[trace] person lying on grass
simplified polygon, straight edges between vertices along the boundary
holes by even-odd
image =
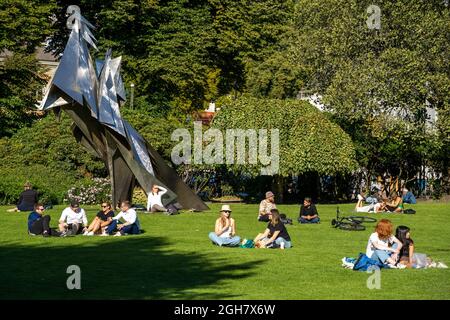
[[[378,260],[382,263],[387,265],[392,268],[394,268],[398,260],[400,251],[403,245],[393,234],[393,226],[390,220],[386,219],[381,219],[377,224],[375,228],[375,232],[371,234],[367,244],[366,253],[367,257],[372,258],[370,259]]]
[[[379,212],[384,212],[385,210],[385,204],[383,203],[373,203],[369,205],[364,206],[364,197],[359,194],[358,195],[358,201],[355,207],[355,211],[358,212],[363,212],[367,213],[372,212],[378,213]]]
[[[28,217],[28,231],[30,235],[41,235],[41,233],[44,237],[55,236],[61,236],[61,233],[55,230],[50,228],[50,223],[51,217],[48,215],[43,215],[45,209],[42,203],[36,203],[34,206],[34,211],[31,212]]]
[[[104,233],[104,230],[105,232],[107,226],[110,225],[114,216],[114,212],[111,208],[111,204],[108,202],[103,202],[101,206],[101,210],[100,210],[83,235],[88,236],[92,236],[97,233]]]
[[[116,232],[114,236],[120,236],[128,234],[140,234],[140,226],[136,211],[132,209],[129,201],[122,201],[120,206],[121,212],[116,216],[111,219],[113,220],[111,223],[106,229],[106,232],[101,236],[107,236],[115,232]],[[126,222],[122,223],[119,223],[121,218]]]
[[[255,247],[260,248],[278,248],[282,249],[291,247],[291,239],[284,224],[281,221],[280,215],[278,209],[272,209],[269,217],[270,221],[267,226],[266,230],[262,233],[258,234],[254,240]]]
[[[317,210],[310,197],[306,197],[303,202],[303,204],[300,208],[299,219],[298,217],[298,222],[303,224],[310,223],[314,224],[320,222],[320,219]]]
[[[222,205],[219,218],[216,220],[215,227],[215,231],[209,233],[209,239],[215,244],[219,246],[227,246],[231,247],[238,246],[240,242],[240,237],[236,235],[236,225],[235,221],[231,216],[231,210],[229,205]]]
[[[72,201],[69,207],[64,209],[59,220],[59,231],[64,233],[67,235],[74,235],[79,234],[85,231],[88,225],[87,217],[84,209],[80,208],[78,201]]]

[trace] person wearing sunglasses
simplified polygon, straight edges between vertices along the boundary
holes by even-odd
[[[75,201],[71,201],[70,207],[64,209],[59,220],[59,231],[64,233],[67,235],[74,235],[79,234],[85,231],[88,225],[87,217],[84,209],[80,208],[79,203]]]
[[[115,232],[114,236],[119,236],[135,234],[140,234],[140,225],[138,217],[136,211],[131,207],[131,203],[128,201],[122,201],[120,205],[121,212],[116,216],[111,219],[113,220],[111,223],[106,229],[105,233],[101,236],[106,236],[110,235]],[[121,220],[126,221],[121,223]]]
[[[51,217],[48,215],[44,215],[45,209],[42,203],[36,203],[34,206],[34,210],[29,214],[28,219],[28,233],[31,235],[43,235],[44,237],[55,236],[59,236],[62,234],[55,230],[50,228],[50,223]]]
[[[111,204],[108,202],[103,202],[101,206],[101,210],[99,211],[94,219],[89,226],[85,231],[83,235],[88,236],[92,236],[97,233],[104,233],[106,229],[107,226],[110,225],[114,216],[114,212],[111,208]]]
[[[236,227],[235,220],[231,216],[231,210],[229,205],[223,205],[221,209],[219,218],[216,220],[215,227],[215,231],[209,233],[209,238],[213,244],[220,246],[227,246],[232,247],[240,245],[240,237],[236,235]]]

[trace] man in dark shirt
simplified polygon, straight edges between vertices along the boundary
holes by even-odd
[[[45,210],[44,206],[40,203],[36,203],[34,207],[34,211],[31,212],[28,217],[28,230],[29,234],[34,235],[41,235],[41,233],[44,237],[53,236],[60,236],[60,233],[50,228],[50,215],[43,215],[44,210]]]
[[[298,222],[303,224],[306,223],[319,223],[320,221],[317,210],[314,204],[312,204],[311,198],[307,197],[304,200],[303,204],[300,209],[300,213],[299,215]]]

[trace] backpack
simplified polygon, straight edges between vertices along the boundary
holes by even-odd
[[[403,210],[403,213],[406,214],[414,214],[417,212],[413,209],[409,209],[411,208]]]
[[[252,240],[248,240],[244,239],[244,240],[240,246],[238,247],[243,248],[254,248],[255,246],[254,241]]]
[[[358,271],[363,271],[372,270],[377,268],[379,269],[387,267],[382,263],[379,261],[369,258],[366,254],[362,253],[360,253],[358,258],[354,264],[353,270]]]
[[[288,218],[287,217],[285,214],[280,214],[280,220],[284,225],[288,224],[293,225],[293,223],[292,219]]]
[[[179,212],[177,208],[174,204],[169,204],[165,207],[167,208],[167,212],[171,215],[175,215],[180,213]]]

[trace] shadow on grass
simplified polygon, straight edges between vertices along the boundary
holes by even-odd
[[[247,277],[253,274],[252,269],[262,261],[235,263],[221,257],[189,252],[179,252],[168,249],[169,242],[165,238],[155,237],[130,237],[99,239],[88,243],[77,244],[68,239],[53,239],[40,245],[35,243],[27,245],[14,243],[2,243],[0,250],[0,273],[2,277],[0,284],[0,299],[223,299],[236,297],[241,293],[231,294],[221,293],[220,287],[223,280],[235,280]],[[67,290],[66,282],[70,274],[66,273],[68,265],[78,265],[81,270],[81,290]],[[61,241],[68,241],[66,245]]]

